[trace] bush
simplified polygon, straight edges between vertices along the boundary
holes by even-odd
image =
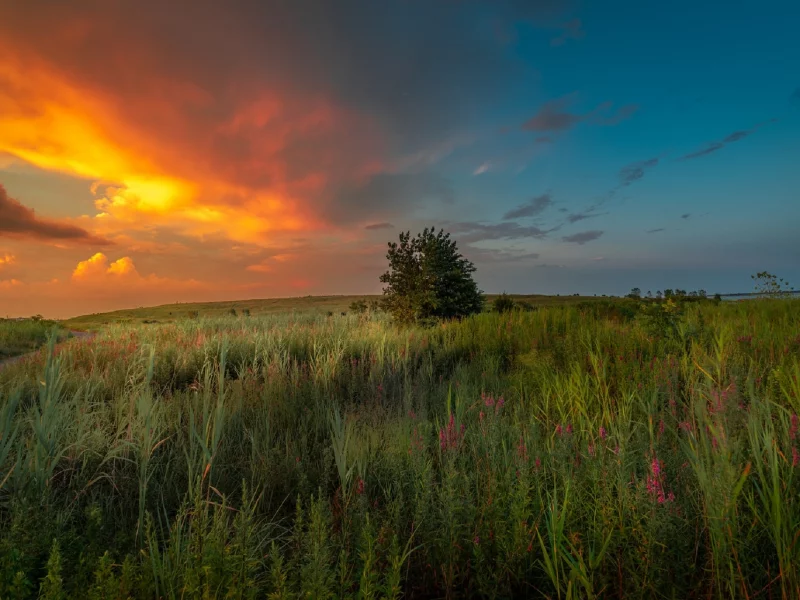
[[[362,314],[366,312],[368,308],[366,301],[362,299],[354,301],[349,306],[350,310],[358,314]]]
[[[493,301],[493,307],[494,311],[500,313],[504,313],[509,312],[515,308],[515,303],[513,299],[507,294],[504,292]]]

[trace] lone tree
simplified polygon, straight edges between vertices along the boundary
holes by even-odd
[[[472,277],[472,273],[476,270],[473,264],[459,253],[455,241],[450,239],[449,233],[427,228],[413,239],[408,231],[400,234],[399,243],[390,241],[387,256],[390,269],[379,278],[382,283],[387,284],[384,290],[383,308],[397,321],[403,323],[425,322],[434,319],[446,319],[459,318],[480,312],[483,307],[483,296]]]

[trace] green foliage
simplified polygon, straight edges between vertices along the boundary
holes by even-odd
[[[483,305],[483,296],[472,277],[476,267],[458,252],[456,242],[445,232],[427,228],[413,239],[408,231],[401,233],[399,242],[390,242],[388,252],[389,270],[381,276],[380,281],[385,284],[383,306],[397,322],[408,324],[428,322],[433,319],[447,319],[460,318],[481,312]]]
[[[0,319],[0,360],[34,351],[45,344],[49,337],[54,337],[59,341],[66,338],[69,334],[52,321],[39,319],[15,320]]]
[[[349,306],[349,309],[353,312],[358,314],[362,314],[368,311],[368,306],[367,302],[363,299],[353,301]]]
[[[683,313],[682,307],[680,303],[674,300],[674,296],[670,296],[666,301],[657,303],[646,303],[641,306],[641,316],[651,334],[667,338],[673,338],[677,336]]]
[[[793,290],[789,283],[782,278],[778,278],[777,276],[766,271],[763,271],[751,276],[755,283],[755,292],[761,295],[776,298],[790,297]]]
[[[505,313],[510,311],[515,308],[515,303],[512,297],[504,292],[496,298],[493,303],[493,310],[498,313]]]
[[[62,600],[67,597],[63,588],[62,572],[63,566],[58,541],[54,540],[51,548],[49,557],[46,566],[46,574],[41,582],[39,596],[40,600]]]

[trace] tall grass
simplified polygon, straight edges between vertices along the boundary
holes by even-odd
[[[487,314],[426,329],[396,329],[380,315],[334,317],[286,315],[202,319],[152,326],[109,326],[95,338],[51,346],[31,359],[0,370],[0,598],[366,598],[543,597],[800,598],[800,439],[800,302],[768,300],[732,304],[693,303],[665,322],[612,304],[544,308],[536,311]]]

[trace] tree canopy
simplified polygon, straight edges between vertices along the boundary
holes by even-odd
[[[426,229],[412,239],[409,231],[400,233],[399,242],[390,242],[387,257],[390,269],[379,278],[385,284],[383,306],[397,322],[408,323],[424,322],[429,320],[459,318],[480,312],[483,307],[484,298],[472,276],[477,268],[459,253],[456,242],[444,230]]]

